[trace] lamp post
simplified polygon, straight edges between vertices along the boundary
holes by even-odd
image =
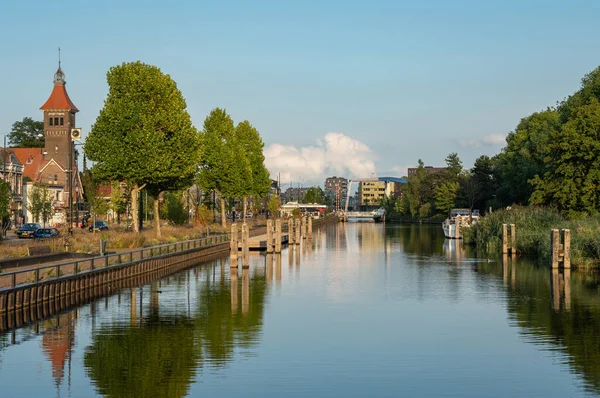
[[[77,186],[75,187],[76,197],[76,226],[79,227],[79,199],[79,187]]]
[[[68,200],[69,213],[68,218],[68,232],[71,236],[73,232],[73,196],[74,162],[74,151],[76,146],[75,141],[80,139],[81,135],[81,129],[77,128],[71,128],[71,136],[69,148],[68,159],[69,166],[68,177],[69,177],[68,186],[69,195]]]

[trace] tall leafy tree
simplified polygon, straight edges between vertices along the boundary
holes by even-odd
[[[96,217],[105,215],[109,208],[109,204],[105,198],[101,195],[99,181],[95,180],[90,170],[86,170],[83,174],[82,181],[84,189],[84,193],[86,201],[89,205],[90,215],[95,218]]]
[[[236,140],[235,128],[233,120],[224,109],[214,108],[204,121],[203,131],[205,146],[205,151],[200,164],[200,171],[198,177],[198,183],[204,190],[214,190],[219,194],[221,207],[221,218],[222,226],[226,227],[226,208],[225,199],[234,197],[240,193],[243,177],[251,178],[247,175],[243,176],[243,171],[249,172],[249,167],[245,163],[249,161],[246,156],[240,156],[239,151],[240,147]]]
[[[260,198],[264,197],[269,193],[271,182],[269,173],[264,164],[265,159],[263,152],[264,144],[258,130],[246,120],[236,125],[236,136],[242,151],[242,155],[247,158],[246,165],[251,169],[245,173],[250,175],[250,179],[242,181],[244,216],[244,221],[247,213],[247,196],[252,195],[256,198]]]
[[[44,138],[44,123],[41,121],[36,121],[29,117],[25,117],[20,121],[16,121],[12,126],[11,131],[8,135],[8,144],[12,147],[20,147],[43,148],[45,143]]]
[[[454,181],[447,181],[435,187],[435,208],[444,213],[449,213],[453,207],[455,203],[456,198],[459,187],[459,183]]]
[[[53,214],[52,196],[48,187],[40,184],[34,184],[28,193],[28,201],[27,208],[32,214],[32,216],[35,222],[43,221],[44,226],[49,221]]]
[[[165,187],[182,177],[192,175],[200,160],[201,138],[193,126],[182,94],[170,76],[165,74],[156,66],[148,65],[138,61],[113,67],[107,73],[109,92],[103,108],[96,120],[86,141],[84,148],[87,158],[95,163],[93,167],[95,175],[100,179],[114,181],[127,181],[131,186],[131,206],[134,230],[140,232],[138,193],[148,184]]]
[[[448,155],[445,160],[446,164],[446,171],[449,176],[453,181],[457,181],[460,175],[463,170],[462,162],[459,157],[457,153],[453,152]]]
[[[312,187],[308,188],[304,197],[304,203],[310,203],[323,204],[325,200],[324,197],[324,193],[321,187]]]
[[[599,161],[600,157],[600,102],[595,98],[591,98],[589,104],[581,106],[573,110],[568,121],[563,125],[561,131],[553,133],[548,148],[548,155],[546,159],[547,170],[543,177],[537,176],[532,180],[532,184],[535,189],[531,197],[531,203],[536,204],[545,204],[553,206],[564,212],[585,212],[591,214],[597,214],[600,210],[600,165]]]
[[[545,157],[547,156],[547,148],[550,142],[552,135],[560,129],[559,113],[552,108],[541,112],[537,112],[521,120],[514,131],[508,134],[505,147],[495,161],[498,167],[499,186],[497,194],[503,205],[520,204],[527,204],[534,189],[528,181],[538,175],[542,176],[546,171]]]

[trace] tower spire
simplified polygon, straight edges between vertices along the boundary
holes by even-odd
[[[54,76],[54,84],[57,85],[63,85],[67,82],[65,82],[65,77],[64,73],[61,68],[61,56],[60,47],[58,47],[58,69]]]

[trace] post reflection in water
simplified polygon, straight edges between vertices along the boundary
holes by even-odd
[[[291,270],[294,264],[294,253],[295,245],[289,245],[288,248],[288,268]]]
[[[352,224],[331,225],[315,232],[313,243],[287,248],[290,268],[282,270],[282,254],[252,255],[250,269],[230,268],[227,257],[130,290],[91,303],[7,333],[0,333],[0,381],[4,395],[53,396],[161,397],[208,396],[439,396],[451,393],[458,396],[583,396],[600,394],[600,319],[599,280],[595,274],[556,270],[519,258],[478,254],[458,241],[446,241],[439,226]],[[327,326],[312,334],[302,327],[312,323]],[[387,337],[392,330],[397,335],[392,345]],[[270,289],[273,279],[278,289]]]
[[[237,312],[238,302],[238,268],[230,268],[230,277],[231,305],[231,309],[232,313],[236,313]]]
[[[551,276],[552,302],[552,306],[553,310],[559,312],[561,309],[561,303],[564,303],[564,310],[568,313],[571,309],[571,269],[563,269],[562,272],[558,269],[552,269]],[[564,301],[560,300],[564,298]]]
[[[279,253],[275,255],[275,278],[277,282],[281,282],[282,274],[282,255]],[[280,285],[280,283],[277,284]]]
[[[273,279],[273,256],[275,256],[271,253],[267,253],[265,257],[266,275],[267,283],[270,287],[271,282]]]
[[[249,269],[247,268],[243,268],[242,271],[242,314],[247,314],[249,309],[249,299],[250,301],[249,294]]]

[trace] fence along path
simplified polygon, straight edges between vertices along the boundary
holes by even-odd
[[[0,274],[0,314],[17,309],[85,290],[89,288],[101,286],[123,279],[141,275],[182,263],[190,263],[197,262],[200,257],[228,250],[229,234],[223,234],[205,238],[162,245],[126,252],[39,267],[32,269],[9,272]]]

